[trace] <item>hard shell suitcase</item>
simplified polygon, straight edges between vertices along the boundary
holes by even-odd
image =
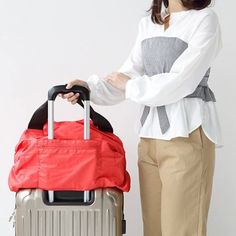
[[[126,223],[123,211],[124,206],[123,193],[116,188],[105,188],[88,191],[46,191],[39,189],[27,189],[17,192],[16,197],[15,222],[16,230],[16,236],[119,236],[126,233]],[[89,91],[83,87],[75,86],[71,90],[66,90],[64,86],[56,86],[49,90],[48,101],[48,138],[53,140],[53,135],[54,113],[53,108],[55,98],[60,93],[73,92],[83,94],[84,100],[84,139],[90,139],[89,114],[90,108],[89,95]]]

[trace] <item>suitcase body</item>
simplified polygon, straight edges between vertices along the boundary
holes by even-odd
[[[124,201],[122,192],[116,188],[105,188],[88,191],[46,191],[39,189],[27,189],[17,192],[16,197],[15,222],[16,230],[16,236],[120,236],[126,232],[126,223],[124,219],[123,209]],[[66,90],[64,86],[56,86],[49,90],[48,107],[48,139],[54,139],[54,114],[53,103],[58,93],[75,92],[81,92],[85,94],[84,105],[84,139],[90,139],[90,128],[89,121],[90,115],[89,92],[85,88],[78,86],[76,90]]]
[[[57,202],[49,203],[47,196],[47,192],[39,189],[34,189],[22,190],[17,193],[16,198],[16,236],[119,236],[125,233],[125,222],[123,212],[123,193],[115,188],[107,188],[105,189],[98,189],[90,192],[92,193],[89,201],[85,203],[74,203],[70,201],[66,202]]]

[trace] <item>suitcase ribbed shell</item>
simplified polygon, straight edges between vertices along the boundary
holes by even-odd
[[[16,198],[16,236],[118,236],[122,235],[123,205],[123,193],[114,188],[108,188],[106,189],[99,189],[94,191],[94,202],[90,205],[47,205],[43,200],[43,191],[39,189],[33,189],[23,190],[17,193]]]

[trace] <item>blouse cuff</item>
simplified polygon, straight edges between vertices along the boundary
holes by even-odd
[[[90,90],[90,99],[93,103],[96,99],[96,95],[99,85],[98,86],[99,82],[98,84],[99,77],[96,75],[92,75],[86,80],[88,81],[86,81]]]
[[[135,99],[132,99],[136,97],[139,90],[138,87],[137,78],[135,79],[131,78],[131,79],[127,81],[126,85],[125,94],[125,98],[128,99],[135,101],[133,100]]]

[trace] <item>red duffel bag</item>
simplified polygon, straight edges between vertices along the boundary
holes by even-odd
[[[48,139],[48,125],[47,120],[48,114],[48,103],[46,102],[35,112],[29,124],[28,129],[24,131],[15,149],[14,164],[12,168],[8,179],[10,190],[17,192],[21,189],[36,188],[47,190],[73,190],[82,191],[108,187],[116,187],[125,192],[129,191],[130,187],[130,177],[126,169],[126,165],[125,152],[121,140],[112,132],[113,130],[109,122],[90,107],[90,139],[84,139],[84,124],[83,120],[78,121],[52,122],[54,126],[54,139]],[[64,90],[58,90],[57,93],[62,92],[69,92],[68,90],[64,91],[66,86],[62,86]],[[83,94],[80,90],[81,98]],[[79,104],[83,105],[81,100]],[[55,92],[53,95],[55,100]]]

